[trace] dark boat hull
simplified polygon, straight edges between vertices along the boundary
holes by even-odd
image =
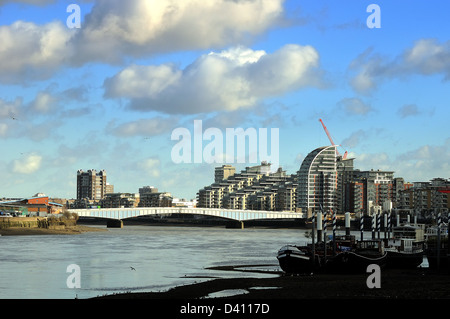
[[[326,272],[331,273],[349,273],[353,274],[358,273],[367,273],[367,267],[372,264],[376,264],[382,268],[386,265],[387,257],[387,253],[372,256],[370,255],[359,254],[359,253],[350,251],[347,251],[336,254],[338,255],[328,257],[324,268]]]
[[[416,268],[423,263],[424,252],[410,253],[403,253],[399,252],[387,251],[387,262],[386,267],[396,269],[402,268],[403,269],[411,269]]]
[[[429,250],[426,255],[430,269],[437,270],[439,266],[439,271],[445,270],[450,271],[449,268],[450,264],[449,263],[449,259],[448,250],[443,248],[440,252],[439,265],[438,264],[438,260],[437,253],[435,249],[431,250]]]
[[[314,269],[312,261],[311,256],[308,252],[301,249],[296,246],[285,246],[279,250],[277,257],[280,266],[283,271],[287,273],[294,274],[307,274],[312,273]]]

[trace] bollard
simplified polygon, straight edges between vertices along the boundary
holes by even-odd
[[[376,222],[376,216],[373,212],[372,217],[372,239],[375,239]]]
[[[345,214],[345,224],[346,236],[349,236],[350,234],[350,214],[351,213],[347,212]]]
[[[317,242],[321,242],[322,240],[322,214],[323,213],[319,212],[317,214]]]
[[[337,254],[336,253],[336,212],[334,212],[333,215],[332,223],[333,229],[333,255]]]
[[[363,241],[364,235],[363,237],[364,231],[364,216],[362,213],[362,216],[360,218],[360,229],[361,241]]]
[[[391,228],[391,212],[389,212],[388,217],[388,238],[390,238]]]
[[[380,213],[377,213],[376,215],[377,223],[376,227],[377,229],[378,239],[380,239],[380,234],[381,226],[380,222],[381,224],[381,217]]]

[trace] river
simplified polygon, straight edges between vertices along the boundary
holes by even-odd
[[[288,243],[304,244],[309,240],[305,237],[306,229],[273,229],[263,228],[229,229],[218,227],[142,226],[125,226],[119,229],[111,228],[104,232],[89,232],[78,235],[0,236],[1,249],[0,254],[0,299],[57,299],[89,298],[109,294],[128,292],[163,291],[179,285],[208,280],[212,277],[267,276],[275,276],[269,273],[242,272],[205,269],[209,267],[232,265],[249,265],[248,270],[253,265],[272,265],[256,267],[257,270],[279,270],[276,254],[280,247]],[[68,277],[73,278],[73,269],[68,269],[68,265],[77,265],[79,269],[79,287],[72,288],[74,281],[68,282]],[[351,232],[358,237],[360,232]]]
[[[178,285],[204,280],[209,280],[208,276],[216,277],[257,276],[273,276],[273,274],[263,274],[210,270],[204,268],[225,265],[239,265],[272,264],[265,269],[278,270],[278,263],[276,257],[277,250],[284,244],[306,242],[304,235],[306,230],[292,229],[269,229],[263,228],[229,229],[217,227],[138,226],[126,226],[120,229],[108,229],[104,232],[89,232],[78,235],[1,236],[0,241],[2,248],[0,252],[0,299],[48,299],[57,298],[61,299],[88,298],[108,294],[126,292],[163,291]],[[74,271],[67,268],[70,264],[79,266],[79,278],[80,288],[68,287],[67,281]]]

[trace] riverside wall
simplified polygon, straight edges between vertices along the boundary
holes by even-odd
[[[0,217],[0,229],[5,229],[14,227],[25,228],[34,228],[57,229],[63,229],[67,226],[76,226],[76,220],[66,219],[62,220],[58,218],[36,217]]]

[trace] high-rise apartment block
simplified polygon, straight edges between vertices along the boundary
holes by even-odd
[[[297,174],[298,178],[297,199],[297,207],[304,212],[318,211],[322,208],[325,210],[336,209],[337,174],[336,163],[336,146],[330,146],[328,147],[321,147],[316,149],[308,154],[303,161]]]
[[[341,213],[345,211],[345,202],[346,195],[344,186],[352,180],[354,171],[353,166],[353,158],[345,159],[337,153],[335,145],[317,148],[308,154],[303,161],[297,174],[298,185],[297,190],[297,207],[303,212],[310,216],[313,211],[319,211],[322,209],[328,212],[331,211]]]
[[[107,175],[105,170],[97,171],[93,169],[88,170],[86,172],[81,169],[77,171],[77,200],[87,199],[97,201],[101,200],[107,192]]]

